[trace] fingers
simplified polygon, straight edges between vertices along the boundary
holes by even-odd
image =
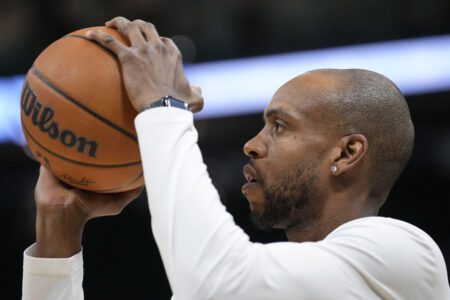
[[[120,28],[124,28],[129,22],[130,24],[130,20],[121,16],[117,17],[116,17],[111,20],[106,22],[105,25],[108,27],[112,28],[116,28],[120,30]]]
[[[139,188],[129,191],[112,194],[107,194],[95,193],[86,191],[76,190],[75,191],[78,195],[78,197],[83,203],[84,210],[88,213],[89,219],[103,216],[107,216],[116,215],[122,212],[122,211],[126,206],[140,195],[144,188],[145,187],[139,187]]]
[[[190,110],[194,113],[198,112],[202,110],[204,105],[204,99],[203,101],[202,91],[200,87],[198,86],[191,86],[191,97],[189,107],[190,105]]]
[[[139,45],[145,43],[145,40],[143,34],[142,34],[137,22],[135,21],[131,22],[131,21],[123,17],[117,17],[113,19],[112,20],[105,23],[106,26],[111,28],[115,28],[122,33],[127,36],[132,46]]]
[[[160,41],[160,37],[155,27],[152,23],[146,22],[142,20],[137,20],[131,21],[123,17],[117,17],[105,23],[107,27],[115,28],[124,34],[128,37],[132,45],[134,45],[146,42],[159,43]]]
[[[123,193],[117,198],[116,203],[117,208],[119,208],[119,213],[129,204],[136,199],[137,199],[144,189],[144,187],[142,187],[129,191]]]
[[[93,31],[89,31],[86,33],[86,37],[97,42],[114,53],[118,56],[119,56],[119,58],[121,53],[127,50],[127,47],[115,39],[115,38],[108,34],[97,30]]]
[[[112,195],[111,203],[112,201],[118,210],[119,208],[119,212],[131,202],[137,198],[142,192],[144,188],[143,186],[132,190],[123,192],[110,195],[111,197]]]
[[[189,101],[190,105],[189,103],[190,110],[194,113],[200,112],[203,108],[204,104],[204,100],[202,96],[198,94],[194,93],[192,93],[191,98]]]
[[[161,39],[155,27],[152,23],[146,22],[139,20],[138,20],[140,27],[141,30],[145,37],[147,41],[152,42],[158,42],[158,44],[161,40]]]
[[[191,86],[191,88],[192,92],[193,92],[201,96],[202,95],[202,91],[200,87],[198,86]]]
[[[179,49],[173,41],[172,39],[164,37],[161,37],[160,39],[169,51],[170,51],[177,54],[179,59],[181,60],[181,53]]]

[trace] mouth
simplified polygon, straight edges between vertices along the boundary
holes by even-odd
[[[243,167],[243,172],[244,176],[248,183],[255,183],[260,181],[256,174],[257,174],[255,170],[248,164]]]
[[[260,186],[262,182],[260,178],[258,176],[256,171],[248,164],[243,167],[243,173],[245,178],[247,182],[242,187],[242,191],[244,194],[248,193],[250,189]]]
[[[253,183],[258,182],[258,180],[250,176],[246,176],[246,179],[248,183]]]

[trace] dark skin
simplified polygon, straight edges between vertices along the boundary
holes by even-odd
[[[311,161],[316,162],[318,184],[320,191],[317,201],[321,204],[320,216],[309,226],[302,226],[301,221],[296,224],[286,224],[282,221],[274,226],[285,229],[289,240],[297,242],[320,240],[341,224],[357,218],[377,214],[382,199],[369,199],[369,183],[370,164],[367,139],[359,133],[339,134],[333,131],[321,121],[323,110],[327,107],[317,95],[318,91],[323,92],[324,88],[340,82],[316,73],[302,75],[290,81],[279,89],[266,109],[264,117],[266,124],[259,134],[245,144],[244,151],[252,160],[252,168],[246,168],[246,177],[257,175],[261,181],[247,186],[243,191],[249,201],[251,210],[257,211],[264,208],[265,196],[260,184],[277,184],[277,179],[283,172],[300,164]],[[135,109],[140,112],[149,104],[167,95],[186,101],[193,112],[201,111],[204,103],[198,88],[191,88],[183,72],[180,52],[170,39],[160,37],[152,24],[140,20],[132,21],[119,17],[105,24],[120,31],[130,39],[131,46],[127,47],[105,33],[95,31],[88,33],[87,37],[101,44],[112,51],[121,63],[126,90]],[[88,220],[97,217],[117,214],[141,193],[142,189],[116,194],[99,194],[78,190],[67,186],[60,182],[46,168],[42,167],[36,188],[35,197],[37,207],[36,230],[36,257],[70,257],[80,251],[83,229]],[[336,166],[336,171],[332,171],[332,166]]]
[[[101,194],[75,189],[65,185],[54,176],[45,167],[41,166],[40,170],[40,174],[35,191],[35,199],[37,208],[36,227],[36,250],[35,255],[38,257],[51,257],[55,258],[64,257],[69,257],[77,253],[81,250],[81,243],[83,230],[87,221],[93,218],[120,214],[123,208],[141,194],[143,188],[139,188],[134,190],[121,193],[111,194]]]
[[[368,154],[368,143],[364,135],[352,132],[344,133],[336,131],[323,118],[327,103],[318,96],[335,85],[342,84],[336,78],[316,72],[305,74],[295,78],[284,85],[277,91],[264,113],[265,126],[257,135],[245,144],[244,153],[251,158],[251,167],[244,168],[244,175],[249,179],[256,177],[259,181],[243,186],[243,192],[250,204],[251,210],[258,211],[264,208],[265,198],[263,185],[276,184],[278,178],[291,169],[311,161],[316,162],[319,191],[315,200],[320,206],[320,215],[312,223],[305,227],[301,220],[294,224],[286,224],[282,221],[275,226],[285,230],[289,240],[297,242],[322,240],[332,231],[339,226],[354,219],[377,214],[379,207],[387,193],[378,199],[369,199],[371,185],[369,181],[370,161]]]

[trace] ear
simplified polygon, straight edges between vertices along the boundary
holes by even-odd
[[[367,155],[368,149],[368,144],[367,140],[365,136],[361,134],[352,134],[343,137],[340,139],[338,144],[332,151],[331,163],[330,167],[330,171],[332,175],[338,175],[346,172],[356,167],[361,163],[363,158]]]

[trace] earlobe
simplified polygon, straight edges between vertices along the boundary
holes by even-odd
[[[336,173],[337,171],[338,170],[336,165],[332,165],[331,167],[331,171],[332,173]]]

